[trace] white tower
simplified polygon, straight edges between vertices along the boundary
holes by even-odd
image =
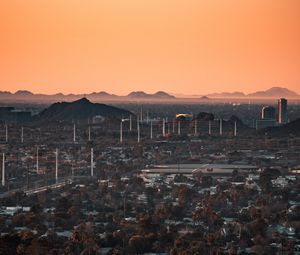
[[[181,124],[179,120],[178,122],[178,135],[182,134],[181,133]]]
[[[234,125],[234,135],[236,138],[237,134],[237,122],[235,120]]]
[[[162,129],[162,134],[164,138],[165,136],[165,119],[163,119],[163,123],[161,124],[163,124]]]
[[[91,141],[91,127],[89,125],[88,130],[88,141]]]
[[[209,123],[209,134],[210,136],[212,132],[211,131],[211,121],[210,119],[208,125]]]
[[[221,118],[220,121],[220,132],[219,130],[220,134],[221,136],[223,134],[223,130],[222,123],[223,122]]]
[[[2,186],[5,186],[5,155],[3,152],[2,157]]]
[[[73,142],[76,142],[76,126],[74,122],[73,127]]]
[[[129,118],[129,129],[131,133],[132,130],[132,115],[130,115]]]

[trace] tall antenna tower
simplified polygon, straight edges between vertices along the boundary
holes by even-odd
[[[195,118],[194,129],[194,135],[197,135],[197,120]]]
[[[57,183],[58,179],[58,150],[56,147],[55,156],[55,180]]]
[[[38,174],[39,171],[39,148],[37,145],[36,152],[36,170]]]
[[[182,122],[178,121],[178,135],[181,135],[181,123]]]
[[[88,141],[91,141],[91,127],[89,125],[88,130]]]
[[[235,120],[234,125],[234,135],[236,138],[237,134],[237,122]]]
[[[94,163],[93,156],[94,158],[93,148],[91,148],[91,175],[93,178],[94,174]]]
[[[74,122],[73,127],[73,142],[76,142],[76,125]]]
[[[120,143],[124,142],[123,141],[123,120],[121,120],[120,125]]]
[[[165,131],[165,119],[163,119],[162,125],[163,123],[162,130],[162,134],[164,138],[166,136]]]
[[[5,186],[5,155],[6,154],[2,153],[2,186]]]
[[[150,124],[150,138],[152,141],[153,137],[153,122],[151,119]]]
[[[129,120],[129,129],[131,133],[132,130],[132,116],[130,113]]]
[[[208,125],[209,123],[209,135],[211,135],[212,134],[211,129],[211,121],[210,119]]]
[[[223,133],[223,128],[222,124],[223,120],[221,118],[220,121],[220,128],[219,132],[220,130],[220,135],[224,134]]]
[[[140,143],[140,126],[139,119],[137,119],[137,131],[138,135],[137,140],[138,138],[138,143]]]

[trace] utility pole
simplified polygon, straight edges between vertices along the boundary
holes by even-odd
[[[235,120],[234,125],[234,135],[236,138],[237,134],[237,122]]]
[[[150,126],[150,138],[152,141],[153,137],[153,123],[151,119]]]
[[[129,118],[129,129],[131,133],[132,130],[132,115],[130,115]]]
[[[58,150],[56,147],[55,156],[55,180],[57,183],[58,179]]]
[[[165,119],[163,119],[162,125],[163,123],[162,130],[162,134],[164,138],[165,136]]]
[[[120,126],[120,143],[124,142],[123,141],[123,122],[121,119]]]
[[[74,122],[73,127],[73,142],[76,142],[76,125]]]
[[[39,148],[37,144],[36,153],[36,169],[38,175],[39,169]]]
[[[94,166],[94,164],[93,155],[94,157],[93,152],[93,148],[91,148],[91,175],[93,178],[94,174],[94,168],[93,170]]]
[[[140,143],[140,125],[138,120],[137,127],[138,139],[138,143]]]
[[[5,155],[3,152],[2,157],[2,185],[4,188],[5,184]]]

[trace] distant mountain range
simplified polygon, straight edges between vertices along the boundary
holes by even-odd
[[[127,117],[132,113],[126,110],[104,104],[94,103],[90,102],[87,98],[83,98],[72,102],[65,102],[55,103],[41,112],[40,114],[36,116],[36,120],[58,121],[65,120],[63,121],[82,120],[86,120],[95,116],[100,115],[107,118],[115,118],[120,119],[123,117]]]
[[[246,96],[251,97],[262,97],[260,98],[267,97],[299,97],[299,95],[297,93],[286,88],[278,87],[273,87],[265,91],[258,91],[254,93],[249,94]]]
[[[84,97],[94,101],[101,100],[116,100],[114,101],[123,100],[127,101],[134,100],[162,100],[175,99],[175,96],[169,94],[163,91],[159,91],[153,94],[149,94],[142,91],[136,91],[132,92],[125,96],[119,96],[114,94],[110,94],[104,91],[90,93],[88,94],[65,94],[59,93],[50,95],[42,94],[35,94],[29,91],[25,90],[20,90],[14,93],[4,91],[0,91],[0,100],[7,100],[30,101],[45,101],[49,102],[62,101],[72,101],[77,100]]]
[[[0,100],[21,101],[41,101],[45,102],[68,101],[73,101],[85,97],[91,100],[96,101],[137,101],[150,100],[154,101],[171,100],[175,100],[185,98],[197,99],[202,100],[228,98],[252,98],[256,99],[263,98],[268,98],[273,99],[282,97],[291,98],[299,98],[300,100],[300,95],[295,92],[283,87],[273,87],[269,89],[264,91],[258,91],[253,93],[247,94],[240,92],[232,92],[214,93],[206,95],[198,96],[193,95],[189,96],[188,95],[184,96],[177,97],[168,93],[163,91],[159,91],[153,94],[150,94],[143,91],[134,91],[125,96],[121,96],[113,94],[108,93],[104,91],[90,93],[88,94],[65,94],[59,93],[51,95],[41,94],[35,94],[29,91],[25,90],[20,90],[14,93],[9,92],[5,91],[0,91]]]
[[[300,95],[295,92],[283,87],[273,87],[269,89],[264,91],[258,91],[253,93],[247,94],[246,94],[242,92],[231,92],[233,93],[228,92],[218,93],[208,94],[207,97],[214,98],[278,98],[282,97],[291,98],[300,98]]]
[[[135,91],[128,94],[127,97],[132,98],[148,98],[165,99],[174,99],[175,97],[163,91],[159,91],[153,94],[148,94],[142,91]]]

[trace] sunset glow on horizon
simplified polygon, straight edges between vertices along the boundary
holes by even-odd
[[[0,0],[0,91],[29,90],[36,93],[86,93],[102,91],[122,95],[127,94],[131,91],[142,90],[151,93],[162,90],[173,93],[201,95],[216,92],[242,91],[248,93],[276,86],[286,87],[300,94],[300,0],[184,0],[91,0],[87,1],[77,0]]]

